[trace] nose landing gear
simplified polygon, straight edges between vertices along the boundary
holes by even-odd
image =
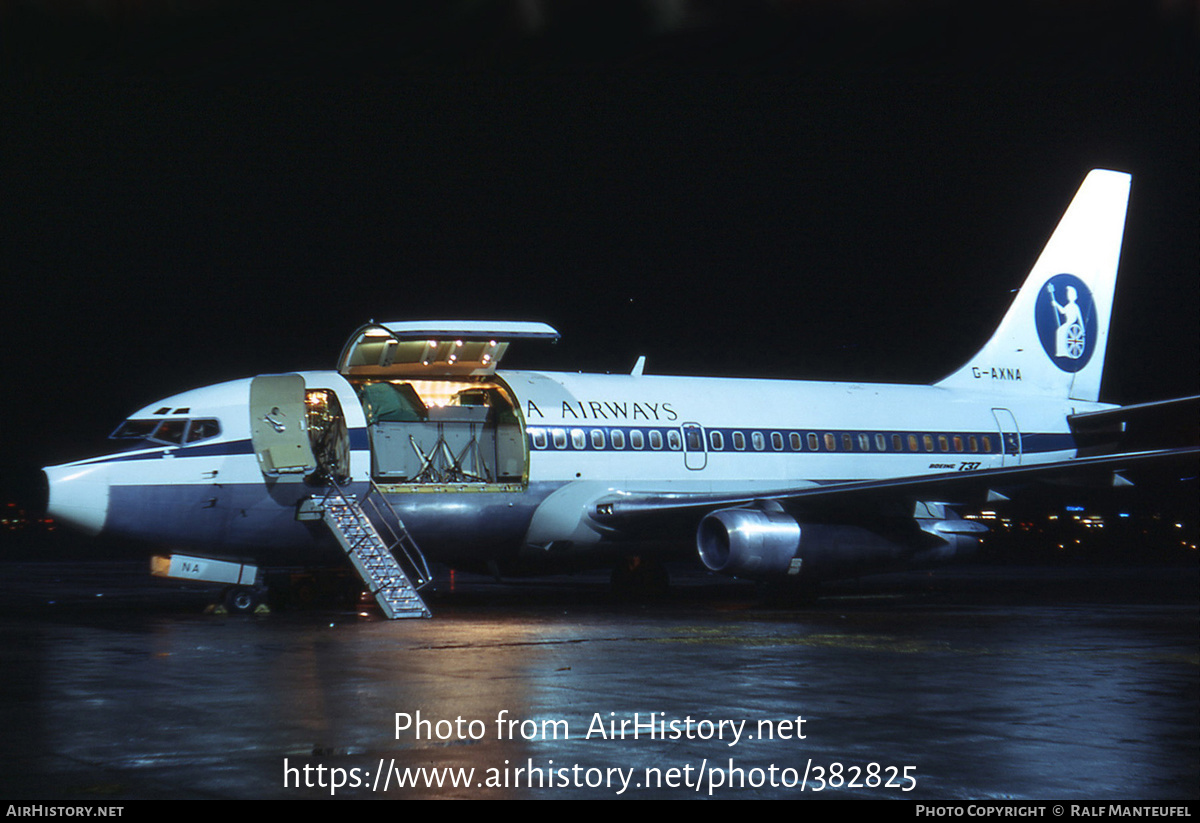
[[[232,586],[225,590],[223,596],[223,603],[227,611],[231,614],[250,614],[255,613],[259,606],[264,603],[266,591],[258,587]]]

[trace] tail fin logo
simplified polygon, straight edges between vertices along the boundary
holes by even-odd
[[[1059,369],[1073,373],[1082,370],[1090,360],[1095,348],[1095,341],[1098,335],[1097,318],[1093,297],[1087,286],[1076,276],[1064,273],[1052,277],[1039,292],[1035,307],[1035,318],[1038,335],[1045,352]]]

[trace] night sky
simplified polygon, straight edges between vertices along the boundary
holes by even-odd
[[[507,366],[626,372],[645,353],[648,373],[932,382],[955,369],[988,337],[1087,170],[1108,166],[1134,175],[1103,399],[1124,403],[1198,393],[1200,96],[1194,4],[1180,2],[963,4],[878,2],[448,2],[379,13],[373,4],[263,3],[249,16],[232,3],[92,3],[80,14],[63,3],[26,1],[0,11],[0,258],[6,387],[2,408],[4,500],[23,497],[41,465],[90,455],[124,416],[158,398],[197,386],[254,374],[331,367],[346,337],[365,321],[456,317],[542,320],[560,329],[561,343],[513,346]]]

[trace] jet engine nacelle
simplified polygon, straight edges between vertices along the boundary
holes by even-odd
[[[938,564],[973,552],[986,526],[955,518],[914,518],[907,527],[891,530],[886,535],[863,527],[840,524],[816,524],[800,523],[780,509],[732,508],[713,511],[702,519],[697,530],[697,546],[701,560],[710,570],[733,576],[761,580],[800,576],[808,581],[846,577],[898,567]]]
[[[704,517],[698,526],[697,537],[698,550],[702,561],[710,570],[736,576],[764,578],[787,574],[797,556],[801,537],[801,526],[795,519],[781,511],[735,508],[714,511]]]

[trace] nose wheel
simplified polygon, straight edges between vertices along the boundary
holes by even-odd
[[[223,600],[226,610],[231,614],[252,614],[263,601],[265,592],[251,587],[237,586],[227,588],[224,593]]]

